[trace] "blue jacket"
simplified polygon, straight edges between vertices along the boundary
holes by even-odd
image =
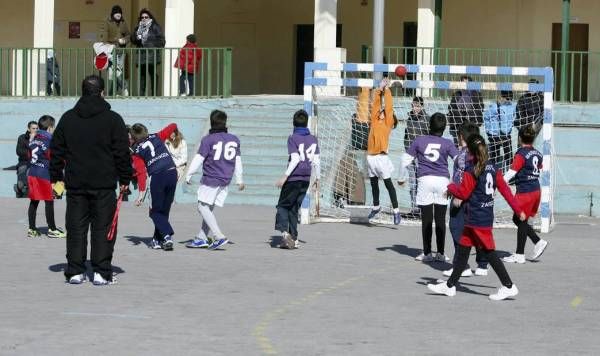
[[[510,135],[514,122],[516,110],[516,105],[511,101],[499,105],[492,102],[484,114],[484,126],[487,134],[495,136],[500,135]]]

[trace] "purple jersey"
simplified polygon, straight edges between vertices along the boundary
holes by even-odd
[[[466,202],[465,219],[465,225],[477,227],[492,227],[494,222],[494,195],[497,185],[496,181],[497,173],[497,169],[491,161],[488,161],[483,172],[476,179],[476,185],[470,197]],[[465,172],[469,173],[475,177],[474,170],[474,165],[472,161],[468,161],[466,165]]]
[[[416,138],[407,151],[407,153],[418,160],[418,167],[417,178],[425,176],[434,176],[449,177],[448,162],[448,157],[453,158],[457,156],[458,152],[452,141],[444,138],[432,135],[421,136]]]
[[[28,176],[43,178],[43,179],[50,180],[49,171],[50,147],[50,143],[52,136],[49,132],[41,130],[38,131],[33,140],[29,143],[30,163],[30,167],[28,172]]]
[[[157,134],[151,134],[146,139],[139,142],[133,148],[134,153],[142,158],[145,162],[148,176],[151,176],[157,173],[169,170],[175,168],[175,164],[164,143],[158,136]]]
[[[533,192],[541,189],[540,188],[539,179],[542,166],[543,156],[538,150],[530,146],[524,146],[526,147],[521,147],[517,150],[516,155],[520,155],[524,163],[521,169],[517,173],[515,177],[516,191],[519,193]]]
[[[234,173],[236,158],[241,155],[239,138],[235,135],[224,132],[218,132],[206,136],[202,138],[198,153],[204,158],[203,167],[203,174],[201,182],[204,185],[215,187],[229,186]]]
[[[311,166],[314,155],[320,154],[317,138],[310,134],[295,133],[289,136],[287,144],[289,156],[294,153],[299,154],[300,161],[288,178],[287,181],[310,181],[312,167]]]

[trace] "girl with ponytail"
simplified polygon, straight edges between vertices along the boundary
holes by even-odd
[[[492,231],[494,219],[494,193],[497,188],[519,218],[524,221],[526,217],[516,201],[502,175],[502,171],[496,167],[489,157],[487,146],[481,135],[475,134],[469,137],[467,141],[467,148],[474,159],[466,164],[462,182],[458,185],[453,183],[448,185],[448,192],[455,197],[464,201],[466,205],[465,216],[465,224],[458,248],[458,258],[453,267],[453,271],[448,281],[437,284],[428,284],[428,288],[435,293],[454,297],[456,293],[456,285],[467,264],[470,253],[471,247],[479,247],[503,285],[497,292],[488,297],[493,300],[501,300],[518,295],[518,289],[512,282],[502,262],[496,254]]]

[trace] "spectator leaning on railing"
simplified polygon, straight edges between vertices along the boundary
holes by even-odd
[[[115,50],[113,54],[113,58],[112,65],[109,69],[108,81],[108,89],[109,95],[113,95],[113,84],[110,82],[114,79],[116,82],[116,90],[123,95],[128,95],[127,83],[124,78],[125,62],[126,56],[125,52],[122,48],[126,47],[130,40],[130,30],[123,16],[122,8],[118,5],[113,5],[110,16],[106,21],[103,30],[103,39],[105,43],[109,43],[115,46]]]
[[[137,63],[140,68],[140,91],[139,95],[145,95],[146,91],[146,74],[150,74],[150,95],[153,97],[155,85],[158,81],[156,70],[156,65],[161,63],[162,51],[158,48],[164,48],[165,44],[165,39],[162,29],[148,9],[144,8],[139,12],[139,23],[135,28],[131,36],[132,43],[136,45],[140,49],[137,54]]]

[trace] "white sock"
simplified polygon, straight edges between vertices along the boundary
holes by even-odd
[[[203,226],[206,224],[210,231],[212,231],[217,239],[221,239],[225,237],[221,231],[218,225],[215,217],[212,211],[214,207],[204,203],[199,202],[198,209],[203,218]],[[204,233],[204,236],[206,236],[206,232],[202,229],[200,233]]]
[[[373,210],[377,210],[381,207],[378,205],[377,206],[373,206],[372,209]]]
[[[395,213],[399,213],[399,208],[394,208],[393,211]]]

